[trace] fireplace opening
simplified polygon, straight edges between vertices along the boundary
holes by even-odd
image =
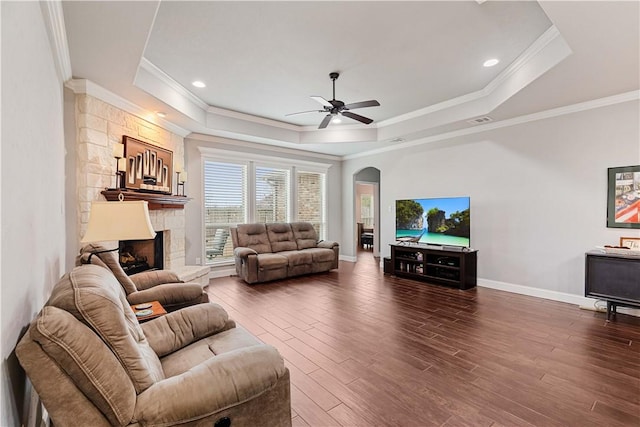
[[[164,268],[163,239],[163,231],[158,231],[154,239],[144,240],[128,240],[119,242],[119,258],[120,264],[127,275],[130,275],[149,270],[158,270]]]

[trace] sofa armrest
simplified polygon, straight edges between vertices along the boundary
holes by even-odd
[[[229,318],[227,313],[220,305],[213,303],[207,303],[186,307],[140,325],[151,347],[159,357],[172,353],[198,340],[226,329]]]
[[[317,247],[322,248],[332,249],[340,244],[334,241],[320,241],[317,243]]]
[[[199,364],[182,374],[159,381],[138,395],[133,419],[141,425],[172,425],[200,419],[225,409],[248,401],[273,388],[286,373],[283,361],[275,348],[267,345],[257,345],[218,355]]]
[[[151,288],[131,293],[126,297],[130,305],[154,301],[158,301],[166,308],[173,306],[192,305],[208,301],[207,295],[200,284],[196,283],[169,283],[155,286]]]
[[[134,283],[138,290],[144,290],[161,284],[172,283],[184,283],[174,272],[167,270],[154,270],[152,271],[147,271],[131,275],[129,277]]]
[[[234,256],[245,259],[249,256],[252,255],[257,255],[256,251],[250,248],[246,247],[238,247],[234,249]]]

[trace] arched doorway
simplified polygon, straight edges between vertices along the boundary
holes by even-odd
[[[356,233],[355,240],[357,242],[356,253],[361,254],[369,252],[375,257],[379,257],[379,252],[380,248],[379,243],[380,228],[379,224],[380,210],[380,170],[374,167],[367,167],[354,174],[354,229]]]

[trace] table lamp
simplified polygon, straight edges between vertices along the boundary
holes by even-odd
[[[84,236],[81,240],[81,243],[99,242],[104,241],[139,240],[154,239],[156,234],[152,227],[148,209],[148,202],[144,201],[126,201],[122,200],[116,202],[100,201],[92,201],[87,230]],[[114,251],[120,249],[117,247],[113,249],[95,252],[90,254],[88,261],[90,263],[91,257],[95,254]]]

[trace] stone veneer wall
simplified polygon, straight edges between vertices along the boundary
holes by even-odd
[[[114,144],[123,142],[123,135],[129,136],[172,151],[174,164],[184,164],[184,139],[150,122],[126,112],[92,96],[84,94],[76,94],[75,108],[77,128],[77,176],[79,236],[78,241],[85,232],[90,210],[91,201],[104,200],[101,191],[115,186],[116,161],[112,154]],[[165,269],[175,269],[185,266],[185,217],[183,209],[150,210],[150,217],[155,231],[168,231],[164,237]],[[175,195],[176,183],[174,174],[172,188]]]

